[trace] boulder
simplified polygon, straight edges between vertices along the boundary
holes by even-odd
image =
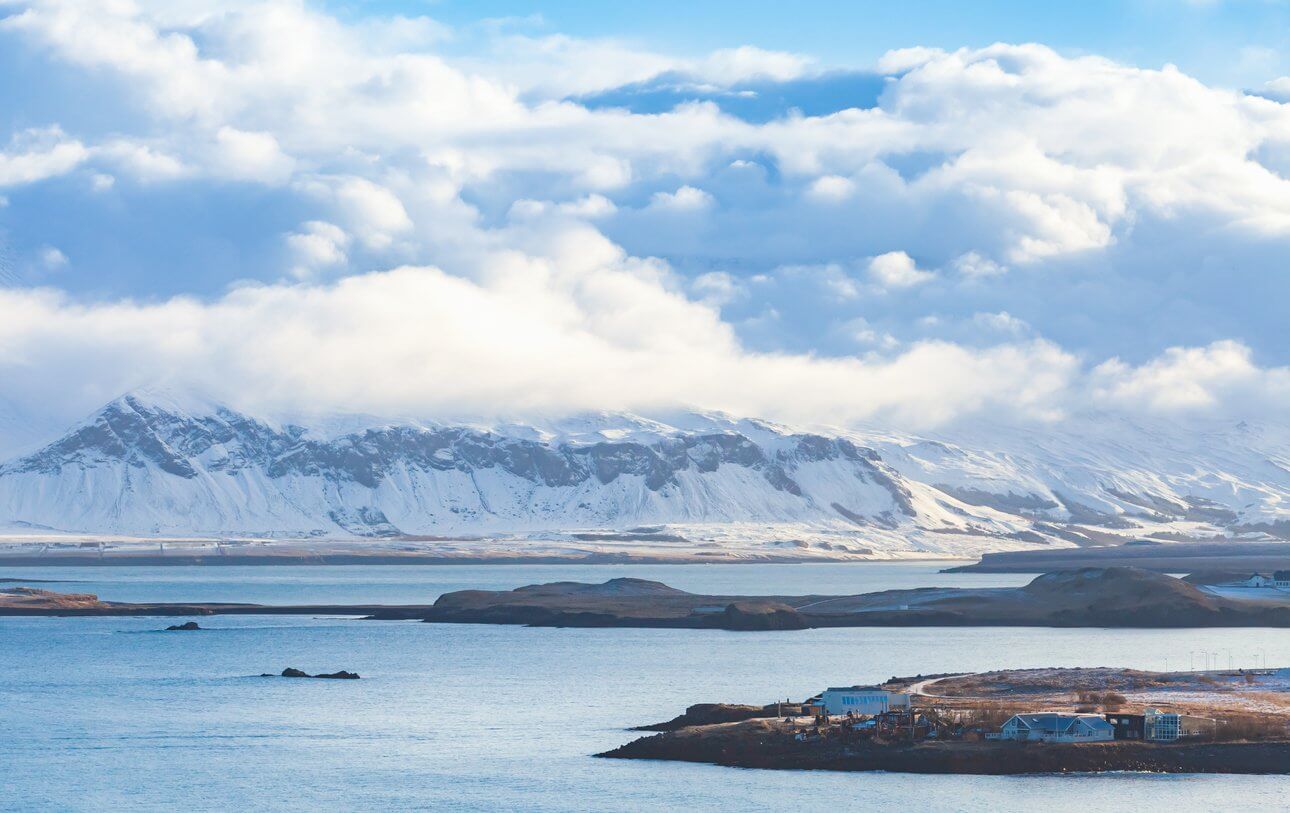
[[[194,621],[190,621],[182,624],[168,626],[165,631],[198,631],[203,629]]]

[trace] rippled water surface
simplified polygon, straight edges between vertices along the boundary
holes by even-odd
[[[201,619],[208,632],[158,633],[173,618],[0,619],[0,809],[27,810],[633,810],[998,810],[1030,808],[1211,810],[1232,804],[1283,810],[1290,779],[1274,777],[1104,775],[1079,777],[964,777],[752,771],[675,763],[598,760],[588,756],[631,739],[626,726],[666,719],[695,701],[764,702],[781,696],[804,697],[829,684],[883,680],[890,675],[1055,665],[1175,668],[1203,649],[1240,663],[1290,664],[1290,633],[1274,630],[837,629],[774,633],[673,630],[571,630],[362,621],[350,619],[250,616]],[[26,568],[0,572],[0,577],[61,579],[49,588],[93,592],[112,600],[188,600],[425,603],[447,590],[629,575],[657,579],[686,589],[728,593],[833,593],[937,585],[1021,584],[1027,577],[941,575],[935,565],[533,566],[174,568]],[[254,678],[287,666],[313,671],[354,670],[365,678],[355,683]]]

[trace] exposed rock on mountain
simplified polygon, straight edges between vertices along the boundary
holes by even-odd
[[[1169,433],[1095,421],[1047,432],[974,428],[961,443],[873,431],[796,431],[759,421],[691,414],[664,423],[632,415],[594,415],[543,425],[481,426],[349,418],[341,429],[255,418],[220,405],[148,391],[122,397],[43,447],[0,464],[0,528],[129,535],[418,538],[519,537],[614,545],[628,542],[720,552],[743,543],[779,555],[964,554],[1047,545],[1115,544],[1143,537],[1172,540],[1243,534],[1250,538],[1286,537],[1290,521],[1290,452],[1283,433],[1251,425]]]

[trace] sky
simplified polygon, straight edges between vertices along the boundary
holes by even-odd
[[[1276,0],[1137,0],[1075,4],[911,2],[907,3],[768,3],[381,2],[0,0],[0,412],[70,421],[127,390],[168,381],[262,413],[310,410],[449,417],[700,408],[802,423],[874,423],[923,430],[981,417],[1051,424],[1077,413],[1107,411],[1143,419],[1283,420],[1290,398],[1290,357],[1285,304],[1290,291],[1290,5]]]

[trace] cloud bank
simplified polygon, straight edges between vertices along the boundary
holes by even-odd
[[[1290,107],[1274,98],[1207,86],[1169,66],[1155,71],[1024,43],[954,51],[919,48],[892,52],[862,75],[822,67],[809,57],[740,47],[684,59],[614,42],[495,31],[467,55],[444,47],[459,34],[429,18],[340,19],[298,3],[86,3],[4,2],[0,39],[48,68],[28,89],[7,77],[16,102],[0,139],[0,226],[10,282],[0,290],[0,395],[13,402],[83,412],[122,391],[158,379],[184,379],[230,401],[265,410],[335,409],[449,415],[698,407],[805,422],[883,421],[922,428],[982,414],[1048,421],[1085,408],[1157,415],[1279,416],[1290,401],[1283,316],[1290,223]],[[96,83],[99,100],[64,99],[40,82]],[[777,115],[745,116],[749,93],[786,100]],[[811,91],[809,116],[791,104],[803,87]],[[661,86],[676,103],[657,108]]]

